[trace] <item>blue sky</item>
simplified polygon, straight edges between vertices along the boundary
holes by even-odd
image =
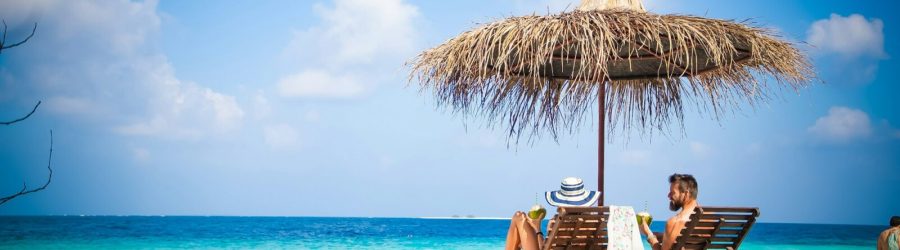
[[[587,121],[575,134],[562,136],[557,143],[545,136],[530,144],[507,147],[505,131],[491,129],[477,119],[460,117],[436,108],[430,95],[407,85],[404,63],[419,52],[483,23],[510,16],[561,11],[576,1],[539,0],[442,1],[368,0],[235,2],[225,4],[217,1],[47,1],[0,1],[0,15],[9,25],[8,41],[28,34],[33,22],[38,22],[37,34],[27,44],[0,53],[0,121],[26,114],[38,99],[45,102],[30,120],[0,129],[0,195],[17,191],[23,180],[33,187],[44,180],[50,128],[54,134],[54,178],[47,190],[0,205],[0,214],[368,216],[401,217],[468,215],[503,217],[533,205],[536,193],[555,189],[565,176],[581,176],[589,187],[596,186],[596,125]],[[689,107],[683,135],[619,136],[607,144],[606,204],[643,207],[645,201],[653,214],[667,215],[667,176],[674,172],[694,174],[699,179],[701,205],[760,206],[764,222],[883,224],[900,210],[900,113],[893,95],[900,90],[895,81],[898,30],[894,2],[800,1],[645,1],[649,11],[741,20],[751,18],[758,25],[776,30],[786,39],[797,42],[810,55],[823,82],[798,92],[784,91],[770,103],[726,116],[717,121]]]

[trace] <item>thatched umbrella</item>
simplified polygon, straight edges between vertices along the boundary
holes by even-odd
[[[717,118],[723,111],[738,107],[744,100],[752,105],[768,99],[770,88],[790,88],[796,90],[807,85],[814,76],[810,63],[791,43],[782,41],[771,31],[737,22],[682,15],[660,15],[646,12],[639,0],[583,0],[575,11],[547,16],[535,15],[509,18],[477,27],[424,52],[411,62],[412,72],[409,79],[418,78],[421,88],[433,92],[439,105],[449,107],[457,112],[482,116],[491,124],[499,124],[507,128],[510,138],[518,139],[522,134],[532,136],[541,131],[549,132],[555,140],[560,131],[574,131],[586,111],[598,100],[599,119],[598,168],[599,204],[603,205],[604,189],[604,133],[606,122],[625,131],[633,128],[666,130],[671,119],[683,126],[683,110],[686,102],[694,103]],[[762,84],[768,78],[776,84]]]

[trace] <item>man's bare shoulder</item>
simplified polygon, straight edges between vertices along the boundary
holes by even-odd
[[[690,219],[689,215],[684,215],[680,213],[673,216],[667,220],[666,225],[666,230],[667,234],[676,235],[684,228],[686,224]]]
[[[687,222],[689,221],[689,217],[683,216],[679,214],[676,214],[667,220],[667,226],[670,225],[683,225]]]
[[[684,226],[687,221],[687,220],[676,215],[676,216],[671,217],[666,223],[666,231],[669,232],[673,232],[679,230]]]

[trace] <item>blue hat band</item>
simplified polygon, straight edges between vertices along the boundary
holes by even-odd
[[[583,190],[584,186],[583,184],[579,184],[577,185],[563,185],[561,186],[561,190],[566,191],[576,191]]]
[[[546,199],[549,204],[555,206],[589,206],[593,204],[598,200],[599,196],[599,192],[595,191],[585,191],[582,195],[578,196],[567,196],[558,191],[546,192]]]

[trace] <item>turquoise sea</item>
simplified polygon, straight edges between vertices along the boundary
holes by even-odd
[[[270,217],[221,217],[103,216],[0,216],[0,249],[136,249],[197,248],[330,249],[502,249],[509,220],[457,219],[377,218]],[[877,236],[884,227],[874,226],[757,223],[740,249],[874,249]],[[653,223],[653,231],[660,231],[663,223]]]

